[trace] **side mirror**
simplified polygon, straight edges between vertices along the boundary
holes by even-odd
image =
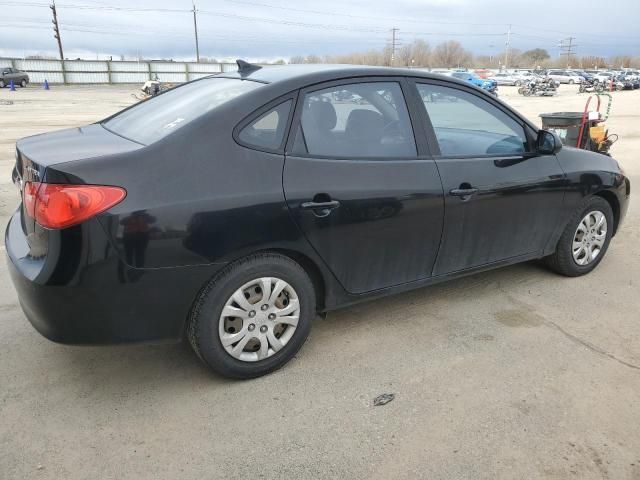
[[[538,132],[537,141],[537,151],[539,154],[548,155],[555,154],[561,150],[562,146],[562,142],[558,135],[554,131],[540,129]]]

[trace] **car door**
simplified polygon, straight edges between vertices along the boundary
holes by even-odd
[[[17,76],[18,77],[16,70],[12,68],[10,68],[8,69],[9,73],[6,77],[7,79],[7,83],[13,80],[16,85],[19,83]]]
[[[555,155],[538,155],[532,152],[534,131],[498,102],[463,86],[455,86],[437,81],[416,83],[427,120],[430,149],[434,151],[445,194],[445,218],[442,241],[433,274],[440,275],[526,256],[534,256],[543,250],[558,222],[564,191],[564,174]]]
[[[285,197],[292,216],[308,241],[347,291],[358,294],[430,277],[437,253],[443,224],[443,191],[435,162],[426,155],[424,137],[416,144],[413,130],[421,120],[409,114],[405,100],[406,80],[399,78],[359,78],[319,85],[300,91],[293,124],[287,147],[283,177]],[[413,90],[413,103],[418,101]]]

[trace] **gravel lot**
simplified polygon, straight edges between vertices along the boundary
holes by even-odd
[[[70,347],[53,344],[36,333],[23,316],[3,262],[0,268],[0,479],[158,479],[233,478],[520,479],[640,479],[640,211],[634,198],[625,223],[596,272],[572,280],[550,273],[535,262],[514,266],[342,310],[316,322],[309,340],[295,360],[279,372],[253,381],[230,381],[210,375],[186,345],[107,347]],[[48,92],[35,85],[15,92],[0,90],[0,225],[4,226],[19,200],[10,179],[15,140],[23,136],[95,121],[133,102],[134,86],[54,87]],[[636,185],[640,185],[640,91],[616,92],[609,127],[621,137],[612,151]],[[582,110],[587,97],[564,85],[556,98],[523,98],[511,87],[500,87],[501,97],[534,120],[540,112]],[[396,393],[395,400],[384,406],[373,407],[372,398],[386,392]]]

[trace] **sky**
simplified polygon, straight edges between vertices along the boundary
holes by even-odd
[[[640,0],[614,0],[607,4],[589,0],[561,0],[548,7],[549,1],[495,0],[324,0],[320,1],[250,0],[195,0],[201,56],[227,60],[242,58],[252,61],[270,61],[295,55],[348,53],[382,48],[390,42],[392,28],[398,28],[398,45],[407,44],[420,37],[432,45],[448,40],[457,40],[475,54],[492,55],[504,51],[508,36],[512,48],[523,50],[539,47],[547,49],[553,57],[559,54],[558,44],[561,39],[575,37],[577,55],[612,56],[626,54],[640,57]],[[186,60],[195,59],[194,25],[191,0],[58,0],[56,4],[66,58],[92,59],[118,56]],[[36,54],[57,56],[57,45],[53,35],[50,9],[47,0],[0,0],[0,56],[22,56]]]

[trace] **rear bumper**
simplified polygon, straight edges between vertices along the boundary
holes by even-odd
[[[202,287],[222,265],[215,265],[152,269],[135,269],[124,265],[108,246],[106,240],[74,242],[74,253],[71,257],[62,247],[51,248],[52,243],[64,243],[64,238],[52,241],[45,257],[35,258],[30,256],[27,241],[20,224],[18,212],[9,221],[5,237],[8,265],[11,278],[19,297],[20,304],[27,318],[37,331],[54,342],[69,344],[111,344],[137,342],[177,341],[183,336],[184,326],[194,300]],[[78,227],[86,238],[91,226],[84,225]],[[50,235],[57,235],[64,231],[52,231]]]

